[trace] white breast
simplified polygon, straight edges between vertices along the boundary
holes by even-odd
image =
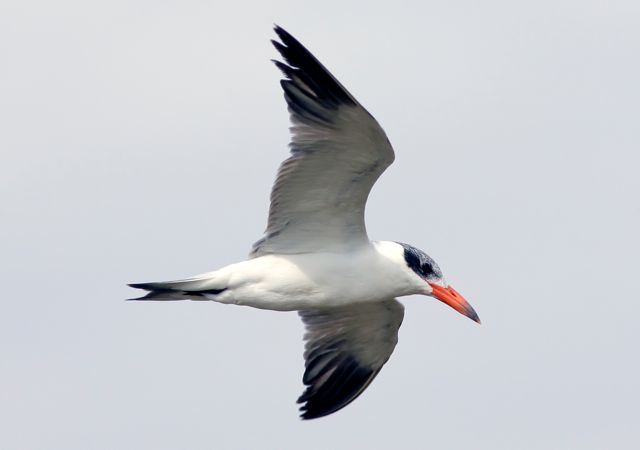
[[[399,296],[422,292],[423,285],[406,266],[399,250],[394,247],[402,248],[396,243],[379,242],[374,244],[363,246],[356,251],[345,253],[314,253],[294,255],[267,255],[229,266],[221,270],[230,270],[228,289],[222,300],[226,303],[236,303],[265,309],[284,310],[338,306],[355,303],[380,301]]]

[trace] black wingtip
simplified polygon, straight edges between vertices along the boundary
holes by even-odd
[[[280,54],[281,54],[286,51],[286,47],[280,42],[273,39],[269,41],[272,43],[272,44]]]
[[[281,27],[275,24],[274,30],[277,35],[282,42],[287,48],[294,47],[301,48],[308,52],[308,50],[292,35],[287,31]]]
[[[342,409],[358,398],[379,372],[366,367],[361,366],[355,359],[349,356],[345,356],[336,361],[335,364],[327,364],[322,370],[318,371],[316,378],[308,380],[306,391],[298,398],[297,403],[302,404],[300,408],[300,419],[305,420],[314,419],[330,415]],[[313,371],[313,364],[306,367],[305,373]]]
[[[278,24],[274,24],[273,30],[280,38],[284,40],[289,38],[294,40],[295,42],[295,38],[283,28],[279,25]]]
[[[275,25],[274,30],[280,40],[270,40],[287,64],[274,62],[287,78],[296,84],[303,83],[305,87],[312,90],[314,96],[313,100],[319,102],[324,108],[335,108],[342,104],[352,106],[358,103],[337,80],[318,60],[313,54],[294,37],[280,26]]]

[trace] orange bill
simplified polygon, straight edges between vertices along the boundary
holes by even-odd
[[[454,289],[450,286],[447,288],[434,284],[429,283],[429,284],[433,290],[433,296],[462,314],[468,317],[478,323],[480,323],[480,320],[477,314],[471,305]]]

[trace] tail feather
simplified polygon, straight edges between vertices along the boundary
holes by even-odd
[[[149,291],[147,294],[141,297],[128,299],[129,300],[145,300],[164,301],[187,300],[209,300],[211,296],[219,294],[227,290],[227,287],[211,287],[212,283],[212,278],[193,278],[189,279],[164,282],[136,283],[129,284],[127,285],[133,288]]]

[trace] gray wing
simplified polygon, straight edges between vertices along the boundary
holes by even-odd
[[[302,404],[300,410],[302,419],[313,419],[331,414],[345,407],[359,396],[369,385],[389,358],[397,343],[399,330],[404,314],[404,307],[397,301],[393,299],[383,302],[369,303],[319,310],[300,311],[300,315],[306,327],[305,342],[305,369],[303,381],[307,388],[297,402]]]
[[[394,159],[393,150],[384,132],[377,122],[305,47],[282,28],[276,26],[275,30],[282,42],[272,42],[287,63],[275,62],[286,78],[281,81],[292,124],[291,156],[282,163],[272,190],[267,230],[264,237],[254,245],[252,256],[273,253],[302,253],[320,250],[339,251],[368,242],[364,221],[365,204],[373,184]]]

